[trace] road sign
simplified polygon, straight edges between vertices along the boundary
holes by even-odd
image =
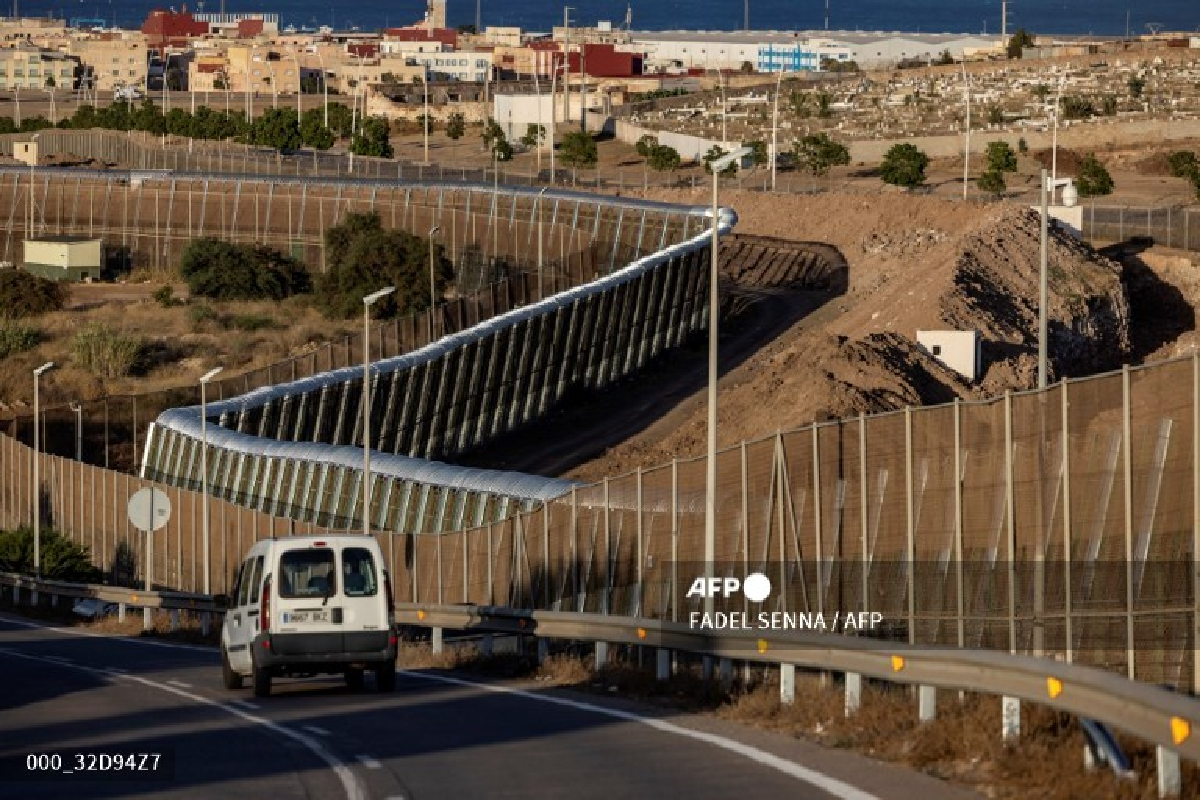
[[[148,533],[162,529],[170,519],[171,507],[169,497],[162,491],[148,487],[139,490],[129,499],[127,513],[130,521],[138,530]]]

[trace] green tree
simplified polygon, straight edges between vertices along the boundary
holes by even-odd
[[[886,153],[880,168],[881,179],[888,184],[911,188],[922,184],[925,179],[925,171],[929,162],[928,156],[912,144],[904,143],[892,146]]]
[[[327,150],[334,144],[335,140],[334,132],[324,126],[324,112],[322,108],[312,108],[303,112],[300,125],[300,135],[303,143],[319,150]]]
[[[806,93],[797,91],[793,91],[789,96],[789,102],[793,114],[798,117],[804,119],[812,116],[812,110],[809,104],[810,96]]]
[[[1015,172],[1017,168],[1017,159],[1016,154],[1008,143],[1003,141],[994,141],[988,143],[986,151],[988,170],[998,172]]]
[[[350,108],[341,103],[335,102],[328,105],[329,127],[339,138],[350,138],[354,123],[354,115]]]
[[[380,116],[371,116],[363,119],[358,133],[354,138],[350,146],[351,152],[357,155],[384,158],[392,158],[395,153],[390,142],[390,127],[387,119]]]
[[[269,147],[279,150],[298,150],[303,142],[297,119],[295,110],[290,108],[271,108],[263,111],[261,115],[254,120],[250,134],[251,142],[256,145]]]
[[[305,293],[312,289],[311,277],[299,262],[271,248],[230,243],[207,237],[191,240],[183,252],[180,263],[180,272],[193,295],[220,300],[281,300],[291,295]]]
[[[752,148],[752,152],[750,157],[751,161],[754,166],[761,166],[769,163],[770,154],[766,142],[762,140],[752,140],[744,144]]]
[[[580,168],[592,168],[598,161],[598,153],[595,141],[590,134],[580,131],[572,131],[562,137],[560,148],[560,158],[563,164],[569,167]]]
[[[1139,76],[1132,76],[1127,80],[1127,85],[1131,99],[1138,99],[1142,97],[1146,84],[1145,79]]]
[[[448,138],[453,140],[457,140],[462,137],[465,133],[466,124],[464,115],[459,112],[455,112],[449,115],[445,131]]]
[[[54,76],[51,74],[47,74],[45,81],[45,86],[52,89],[56,87],[56,82]]]
[[[1191,174],[1190,178],[1194,191],[1197,200],[1200,201],[1200,169]]]
[[[818,103],[817,116],[820,118],[828,118],[832,116],[832,112],[831,108],[832,102],[832,96],[824,91],[817,94],[817,105]]]
[[[1169,155],[1168,161],[1172,177],[1189,178],[1200,172],[1200,162],[1194,152],[1188,151],[1175,151]]]
[[[987,120],[989,124],[996,125],[1004,124],[1005,118],[1003,110],[1000,106],[993,105],[988,108],[987,113]]]
[[[1022,27],[1011,37],[1007,45],[1007,57],[1010,59],[1017,59],[1021,58],[1023,49],[1034,45],[1035,41],[1033,35],[1031,34]]]
[[[942,53],[938,59],[934,61],[934,65],[951,65],[955,63],[953,56],[947,48]]]
[[[635,145],[636,152],[644,158],[649,158],[654,148],[658,146],[658,139],[656,135],[650,134],[646,134],[639,138]]]
[[[1061,111],[1064,119],[1070,120],[1085,119],[1092,117],[1096,115],[1095,107],[1089,99],[1077,96],[1062,97],[1061,104]]]
[[[441,297],[452,277],[452,270],[442,248],[434,242],[400,230],[385,230],[377,213],[349,213],[340,224],[325,231],[327,270],[316,283],[316,299],[318,305],[329,318],[354,318],[362,313],[362,298],[384,286],[396,286],[395,292],[379,301],[371,313],[377,318],[388,318],[401,314],[428,309],[430,302],[429,264],[429,247],[434,247],[435,279],[434,295]]]
[[[681,160],[679,153],[675,148],[664,145],[657,145],[649,152],[648,162],[649,168],[659,171],[674,171],[680,166]]]
[[[489,118],[484,125],[480,133],[483,150],[489,152],[493,150],[495,141],[507,139],[503,128],[494,118]]]
[[[793,144],[793,153],[797,166],[810,172],[815,177],[825,175],[832,166],[849,164],[850,160],[849,151],[844,145],[830,138],[826,132],[804,136]]]
[[[1006,183],[1002,171],[995,169],[989,169],[980,175],[977,180],[977,184],[980,190],[998,196],[1002,194],[1006,191]]]
[[[534,148],[539,146],[545,139],[546,131],[544,126],[534,123],[528,123],[525,134],[521,138],[521,142],[528,148]]]
[[[1037,98],[1039,102],[1044,103],[1046,98],[1050,93],[1050,87],[1044,84],[1037,84],[1029,91]]]
[[[712,174],[712,163],[726,155],[726,151],[718,145],[713,145],[703,156],[704,167],[706,174]],[[721,176],[728,177],[735,175],[738,169],[737,160],[730,162],[720,173]]]
[[[1079,197],[1091,197],[1108,195],[1113,192],[1114,184],[1110,174],[1094,155],[1089,153],[1082,161],[1076,181],[1076,185]]]
[[[1106,94],[1101,97],[1101,113],[1106,116],[1113,116],[1117,113],[1118,102],[1116,97],[1110,94]]]

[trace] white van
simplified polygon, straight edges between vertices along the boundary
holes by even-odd
[[[342,673],[351,688],[362,687],[364,670],[373,670],[378,691],[394,690],[397,650],[391,585],[377,541],[368,535],[337,535],[275,538],[254,543],[240,567],[221,631],[221,649],[224,686],[231,690],[240,689],[245,676],[252,679],[255,696],[269,696],[273,677]]]

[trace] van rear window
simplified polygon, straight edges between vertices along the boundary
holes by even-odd
[[[280,564],[279,593],[281,597],[324,597],[336,592],[336,576],[333,551],[328,548],[287,550],[281,555]]]
[[[378,583],[374,561],[371,552],[367,548],[349,547],[343,549],[344,592],[347,596],[356,597],[374,596],[378,590]]]

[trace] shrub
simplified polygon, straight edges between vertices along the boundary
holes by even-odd
[[[1200,164],[1195,153],[1190,151],[1175,151],[1169,155],[1168,160],[1172,177],[1186,178],[1190,178],[1200,170]]]
[[[131,373],[143,355],[145,344],[140,337],[114,330],[102,324],[90,324],[78,332],[73,339],[72,349],[75,360],[87,369],[102,377],[109,378],[125,377]]]
[[[193,295],[222,300],[281,300],[286,297],[311,290],[311,280],[306,270],[298,261],[278,251],[265,247],[233,244],[210,238],[200,238],[190,242],[181,259],[180,270]]]
[[[250,332],[267,329],[276,329],[282,326],[272,317],[259,314],[244,314],[233,316],[224,321],[226,326],[242,331]]]
[[[1108,171],[1098,160],[1094,154],[1088,154],[1081,164],[1076,182],[1079,196],[1088,197],[1108,195],[1112,193],[1114,186],[1113,181]]]
[[[70,541],[53,529],[42,528],[39,537],[39,560],[42,576],[54,580],[83,583],[99,583],[104,578],[101,570],[91,564],[90,551],[86,546]],[[19,528],[15,530],[0,532],[0,571],[26,573],[33,573],[33,558],[34,538],[31,528]]]
[[[1006,183],[1004,179],[1002,171],[995,169],[989,169],[978,178],[977,183],[980,190],[998,196],[1002,194],[1006,191]]]
[[[216,319],[217,315],[213,308],[205,303],[198,303],[190,306],[188,310],[188,315],[191,323],[194,329],[198,329],[208,322]]]
[[[30,350],[37,345],[41,338],[40,332],[37,328],[14,321],[0,318],[0,358],[4,358],[14,354]]]
[[[40,277],[21,270],[2,270],[0,274],[0,306],[9,317],[33,316],[52,311],[61,310],[65,305],[67,294],[67,287],[63,284]]]
[[[922,184],[925,179],[925,170],[928,165],[929,159],[927,155],[912,144],[905,143],[895,145],[888,150],[880,167],[880,177],[886,183],[910,188]]]
[[[168,308],[179,306],[183,304],[182,300],[174,296],[172,286],[168,284],[162,286],[153,293],[153,299],[160,304],[161,307]]]
[[[988,142],[986,153],[989,171],[1002,172],[1012,172],[1017,170],[1017,158],[1010,145],[1002,141]]]

